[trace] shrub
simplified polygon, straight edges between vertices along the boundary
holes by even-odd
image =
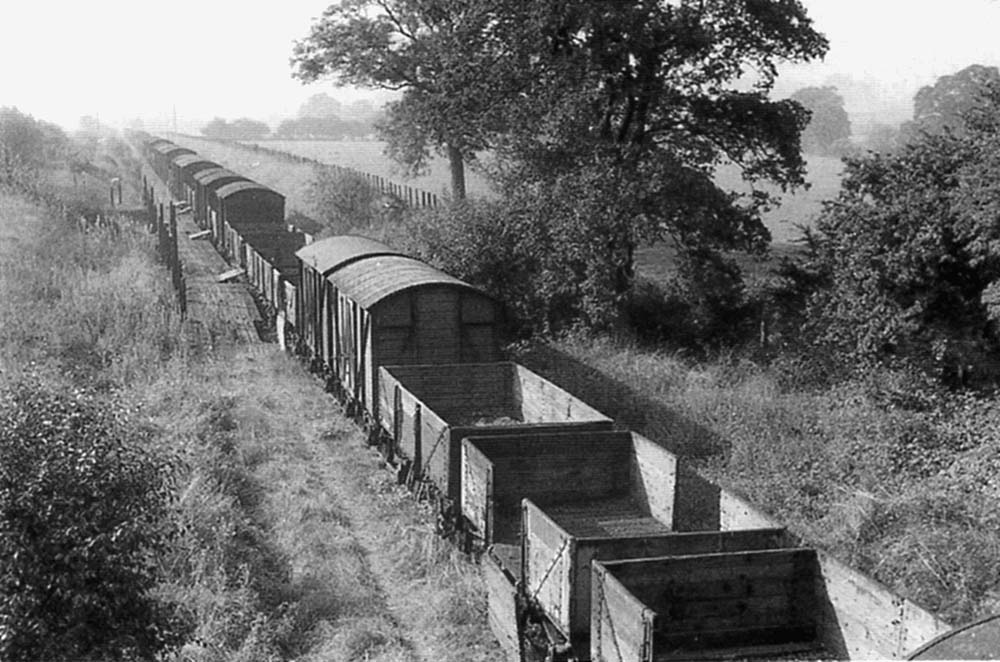
[[[29,380],[9,386],[0,396],[0,648],[0,659],[13,660],[104,658],[150,658],[175,641],[171,613],[150,594],[157,580],[156,560],[169,541],[168,519],[172,495],[171,463],[143,449],[144,433],[133,425],[121,405],[98,400],[80,391],[62,393]]]
[[[384,214],[394,208],[382,206],[382,197],[361,174],[340,171],[333,168],[316,167],[306,195],[311,205],[320,212],[320,220],[335,234],[344,234],[356,229],[368,229],[380,225]]]

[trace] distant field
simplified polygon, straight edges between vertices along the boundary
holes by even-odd
[[[450,174],[447,161],[441,157],[432,160],[428,174],[415,178],[406,179],[401,173],[398,165],[383,154],[384,143],[380,141],[312,141],[266,140],[256,142],[262,146],[286,152],[325,163],[346,167],[384,177],[393,181],[440,195],[450,192]],[[486,195],[489,190],[485,181],[475,173],[466,170],[467,192],[472,196]]]
[[[839,190],[843,164],[839,159],[826,157],[810,157],[808,167],[809,173],[807,179],[811,186],[808,190],[799,190],[783,196],[781,206],[765,214],[763,218],[772,235],[771,261],[763,261],[740,255],[738,261],[748,281],[756,281],[767,277],[779,257],[793,255],[797,249],[795,242],[802,235],[797,226],[813,226],[816,216],[822,209],[822,201],[834,198]],[[655,282],[661,282],[672,276],[674,263],[672,249],[664,244],[642,247],[637,253],[637,270],[640,275]],[[746,190],[735,168],[720,170],[718,178],[721,184],[736,190]]]
[[[263,146],[331,164],[352,168],[384,177],[438,194],[449,191],[450,176],[446,160],[440,158],[433,159],[428,175],[405,180],[400,173],[399,166],[383,154],[384,143],[380,141],[304,141],[268,140],[258,142]],[[811,225],[814,217],[821,209],[821,201],[835,196],[839,187],[842,165],[840,159],[824,157],[811,157],[808,164],[810,189],[797,191],[783,196],[781,207],[764,215],[764,220],[771,232],[775,244],[788,243],[799,236],[796,224]],[[717,178],[724,186],[738,190],[748,190],[735,168],[723,168]],[[467,172],[467,185],[470,195],[485,195],[490,191],[484,179],[473,172]],[[771,191],[777,193],[777,189],[772,186]]]

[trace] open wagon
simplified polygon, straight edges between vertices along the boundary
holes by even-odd
[[[411,464],[411,473],[432,483],[455,505],[461,496],[461,441],[466,437],[614,429],[613,421],[566,391],[524,367],[512,362],[398,366],[383,366],[379,372],[379,423],[390,439],[391,452],[405,457]]]

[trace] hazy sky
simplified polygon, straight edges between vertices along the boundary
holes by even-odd
[[[80,115],[99,115],[103,122],[116,123],[138,116],[168,121],[175,107],[181,123],[221,116],[230,119],[245,116],[274,121],[295,111],[310,95],[325,91],[345,102],[375,93],[338,91],[329,84],[302,85],[290,77],[289,59],[293,41],[306,35],[313,20],[329,4],[323,0],[289,0],[261,3],[226,0],[170,0],[155,3],[141,0],[6,0],[0,7],[0,106],[13,105],[34,116],[76,129]],[[812,18],[832,43],[825,63],[786,68],[777,91],[786,95],[805,84],[815,84],[837,75],[884,86],[882,92],[859,86],[849,96],[850,109],[858,113],[863,99],[873,112],[887,115],[907,111],[915,88],[974,63],[1000,66],[1000,0],[804,0]]]

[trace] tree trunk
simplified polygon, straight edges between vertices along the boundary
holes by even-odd
[[[466,200],[466,190],[464,162],[461,150],[453,145],[449,144],[447,148],[451,174],[451,178],[452,194],[455,201]]]

